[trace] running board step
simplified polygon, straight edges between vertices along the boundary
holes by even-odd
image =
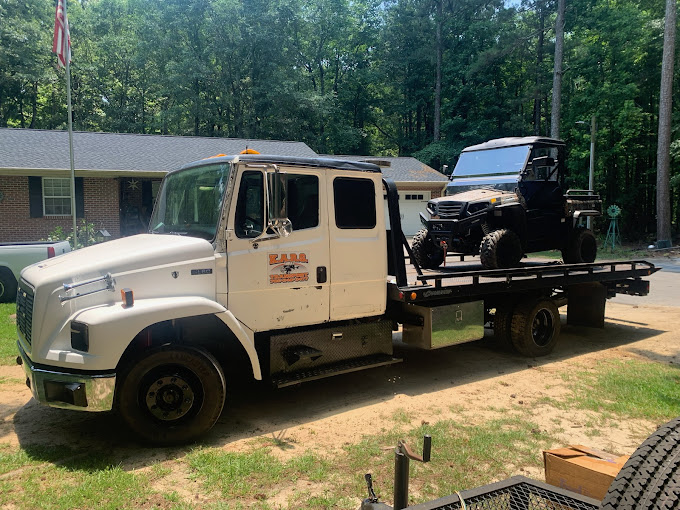
[[[377,355],[368,356],[303,370],[295,372],[274,374],[272,378],[273,385],[278,388],[294,385],[299,383],[323,378],[336,375],[353,372],[365,369],[388,365],[400,362],[403,360],[387,354],[375,354]]]

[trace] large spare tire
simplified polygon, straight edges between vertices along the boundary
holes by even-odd
[[[446,254],[444,250],[441,246],[436,245],[428,233],[428,229],[421,229],[414,236],[411,247],[416,261],[419,266],[424,269],[436,269],[444,262]]]
[[[602,510],[618,510],[671,509],[680,507],[680,418],[676,418],[661,427],[643,442],[626,463],[610,486],[601,506]]]

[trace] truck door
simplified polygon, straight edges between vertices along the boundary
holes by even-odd
[[[376,177],[367,173],[351,172],[337,172],[332,179],[328,179],[328,192],[330,206],[329,225],[331,256],[330,289],[331,320],[340,320],[353,318],[375,316],[384,313],[386,305],[386,290],[387,266],[385,221],[383,211],[383,192],[380,173]]]
[[[227,238],[228,307],[235,317],[254,331],[278,329],[329,321],[329,291],[328,270],[330,258],[327,213],[326,189],[320,185],[320,174],[312,169],[287,170],[288,184],[288,215],[294,230],[289,237],[260,239],[267,224],[265,213],[265,170],[244,165],[239,173],[229,215]]]

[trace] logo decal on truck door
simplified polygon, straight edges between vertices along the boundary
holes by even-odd
[[[306,253],[268,253],[269,267],[269,284],[278,284],[285,283],[304,282],[309,280],[309,272],[307,266],[309,263]]]

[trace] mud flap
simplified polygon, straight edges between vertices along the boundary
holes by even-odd
[[[568,325],[604,328],[604,317],[607,294],[607,287],[598,282],[568,286],[567,290],[568,294],[567,321]]]

